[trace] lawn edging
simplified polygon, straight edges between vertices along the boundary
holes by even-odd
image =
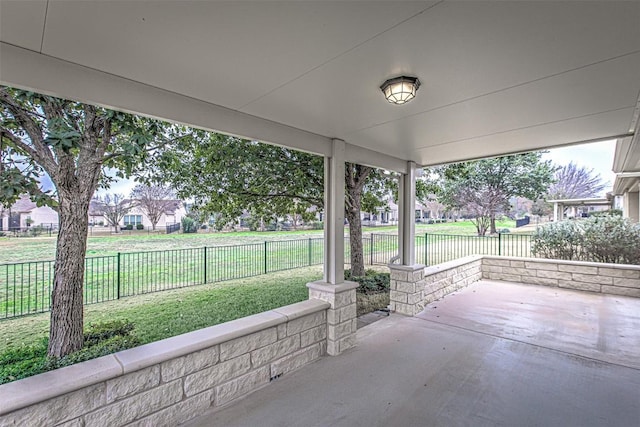
[[[498,280],[527,284],[548,286],[576,290],[640,298],[640,266],[576,261],[485,255],[475,255],[428,267],[419,264],[408,266],[390,264],[391,276],[390,306],[392,311],[409,316],[414,316],[422,311],[426,305],[468,285],[481,279]]]
[[[173,337],[9,383],[0,386],[0,425],[36,425],[68,423],[83,425],[122,425],[130,423],[149,425],[182,423],[212,408],[224,405],[266,385],[271,381],[311,362],[327,353],[327,313],[332,304],[316,299],[305,301]]]

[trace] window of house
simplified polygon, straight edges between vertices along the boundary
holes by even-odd
[[[125,215],[124,218],[124,224],[125,226],[129,225],[133,225],[142,224],[142,215]]]

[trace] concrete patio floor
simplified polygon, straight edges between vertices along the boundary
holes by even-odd
[[[415,318],[394,315],[358,330],[358,346],[338,357],[327,357],[279,380],[220,411],[208,413],[190,422],[189,426],[578,426],[640,426],[640,299],[500,282],[481,281],[430,305]]]

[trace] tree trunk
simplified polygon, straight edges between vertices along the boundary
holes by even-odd
[[[361,194],[355,191],[351,191],[351,197],[352,207],[345,207],[345,215],[349,223],[350,260],[351,264],[351,272],[352,276],[364,276],[365,272],[363,251],[361,217],[360,219]]]
[[[490,234],[496,234],[497,232],[496,227],[496,223],[495,214],[492,213],[490,216]]]
[[[59,191],[59,217],[60,225],[56,249],[57,253],[54,269],[53,289],[51,294],[50,337],[48,348],[48,355],[59,358],[81,349],[83,345],[83,293],[85,257],[88,228],[88,218],[87,214],[89,203],[82,195]]]

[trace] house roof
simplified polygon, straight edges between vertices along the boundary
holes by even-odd
[[[0,83],[97,104],[330,156],[333,137],[346,141],[346,160],[402,171],[408,160],[425,166],[597,140],[633,137],[638,120],[638,96],[640,89],[640,2],[604,1],[576,2],[415,1],[307,2],[190,2],[188,7],[177,1],[111,2],[0,1]],[[378,86],[387,79],[400,75],[419,76],[422,84],[414,100],[402,107],[386,103]]]
[[[17,213],[29,213],[34,209],[38,207],[35,202],[31,201],[28,195],[21,195],[20,197],[10,208],[11,211]]]

